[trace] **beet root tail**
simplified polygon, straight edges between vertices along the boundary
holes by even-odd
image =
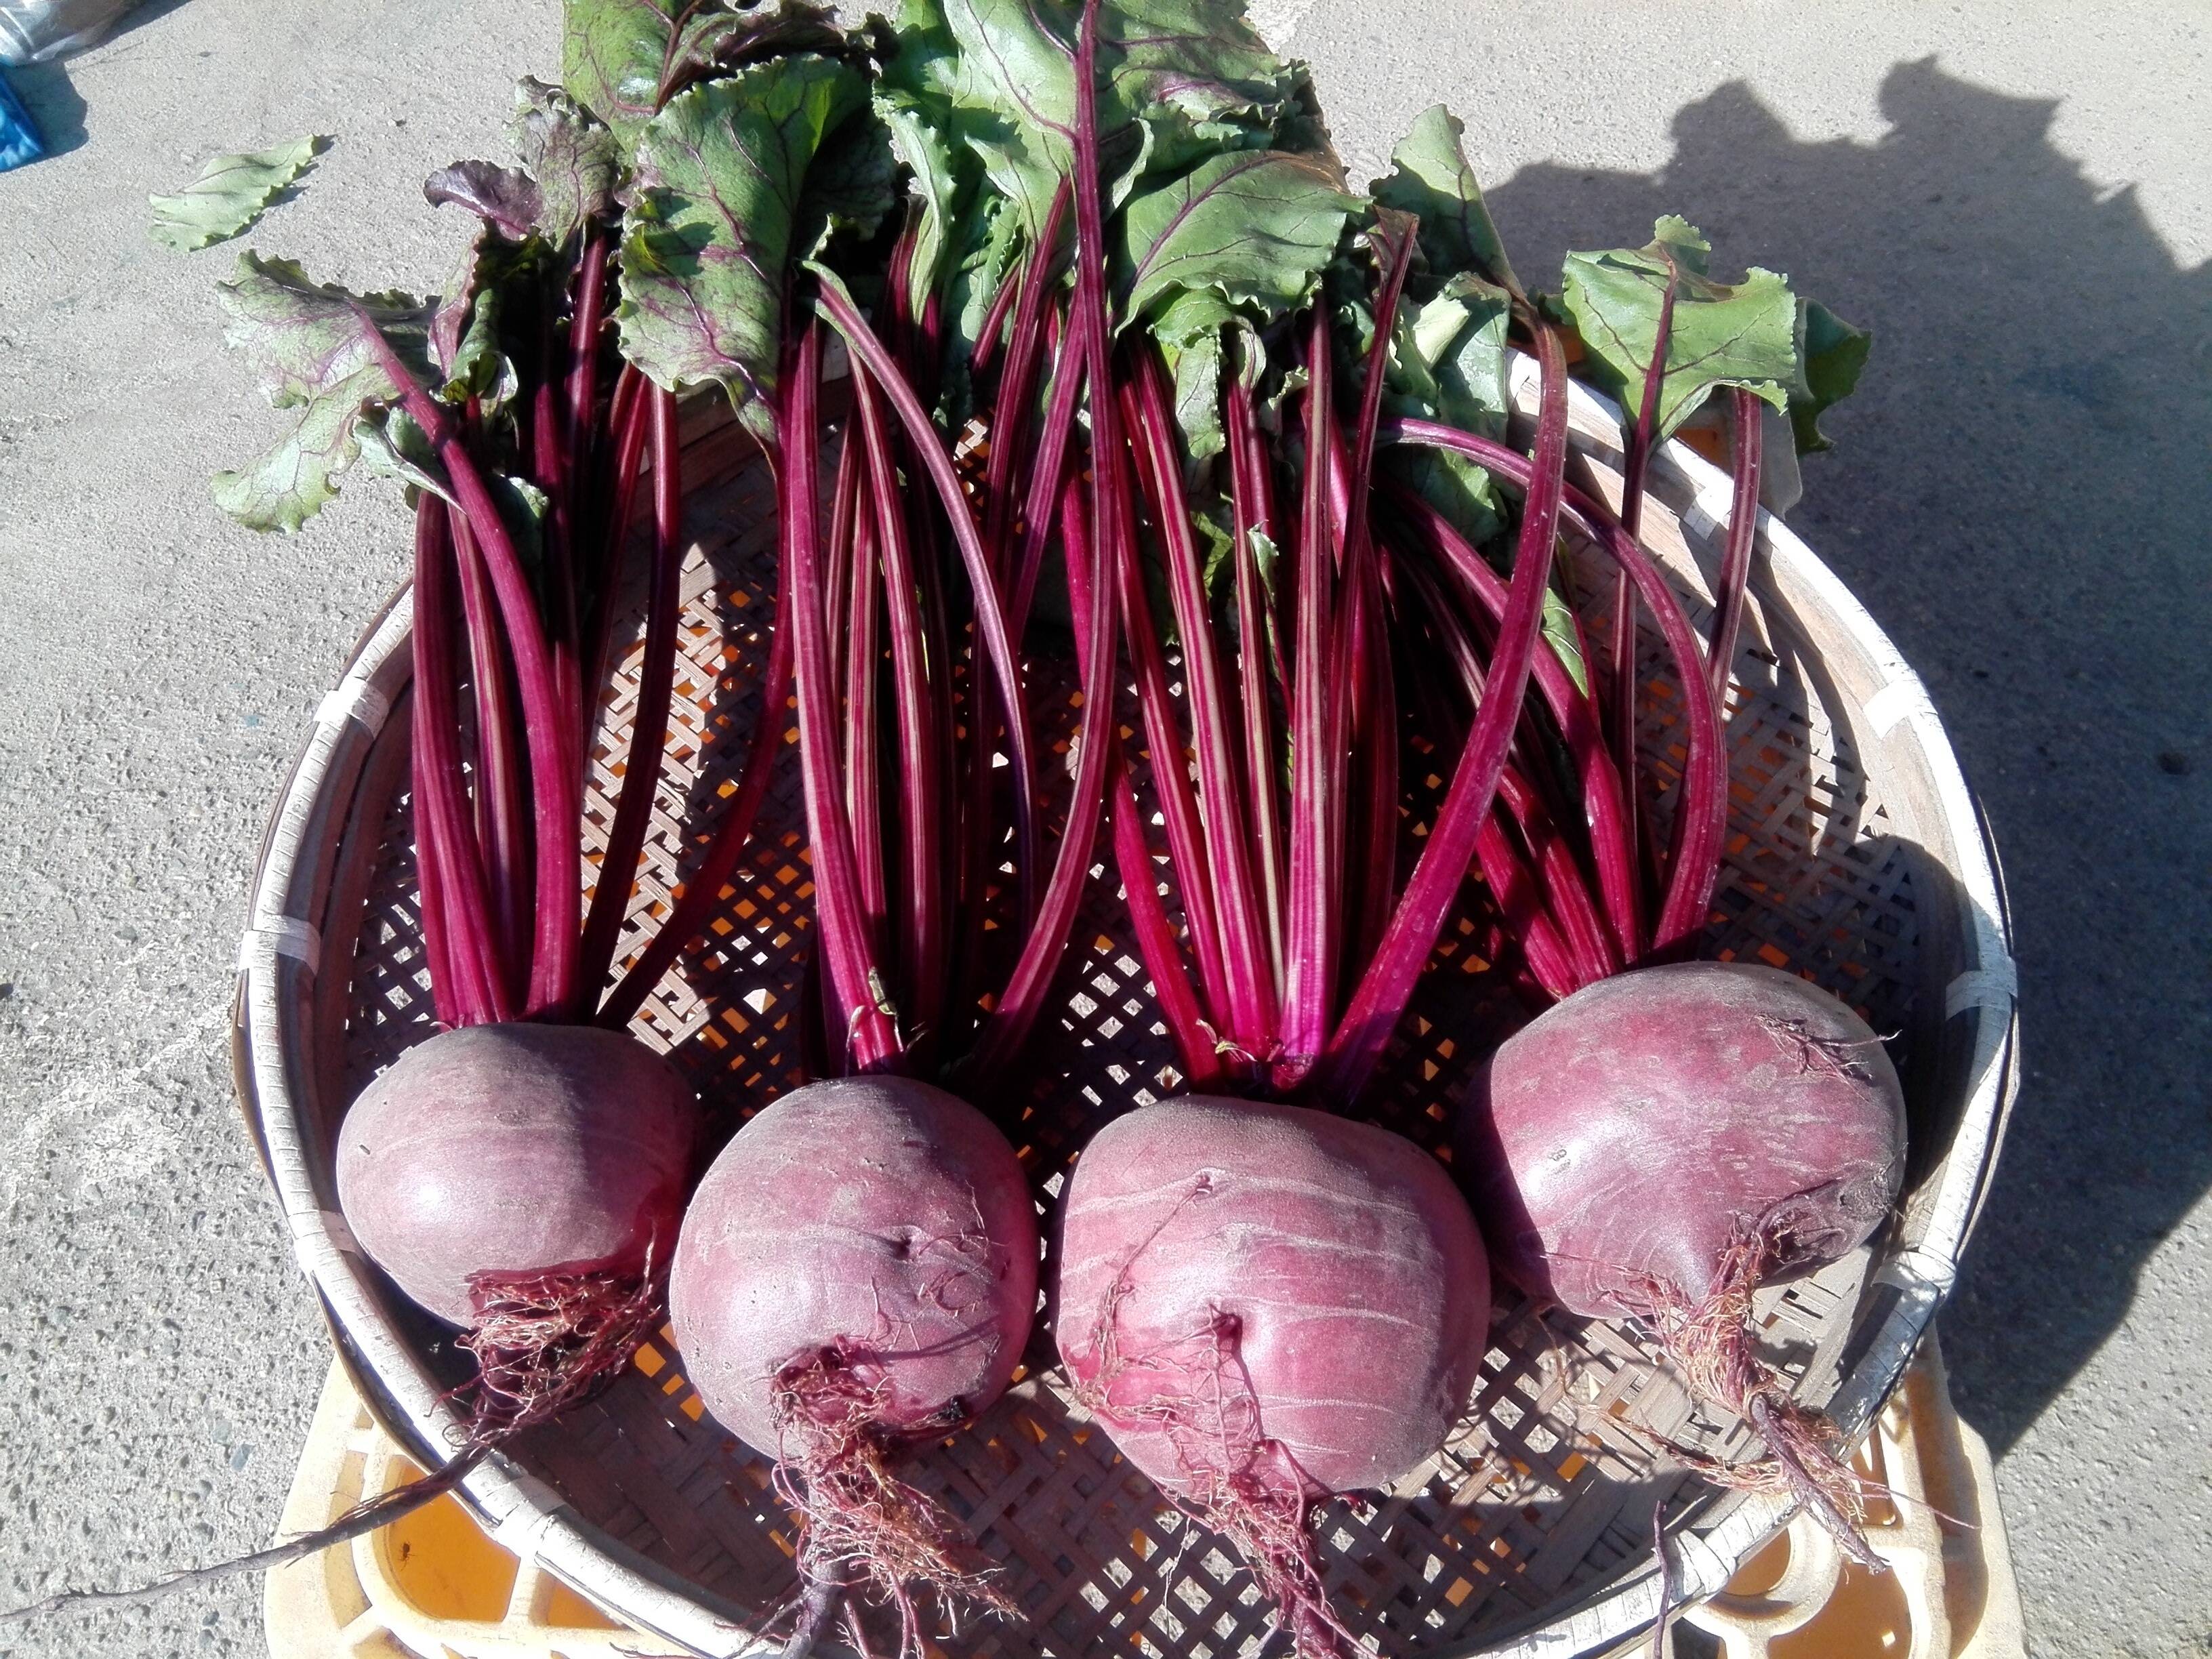
[[[863,1589],[896,1613],[902,1656],[918,1659],[925,1651],[921,1594],[932,1595],[949,1614],[969,1605],[1007,1617],[1019,1611],[976,1553],[959,1522],[945,1507],[890,1472],[898,1442],[881,1426],[888,1387],[861,1377],[835,1349],[824,1349],[788,1364],[778,1376],[775,1406],[781,1448],[774,1478],[778,1495],[800,1518],[799,1568],[810,1588],[837,1586]]]
[[[643,1273],[561,1272],[519,1276],[479,1273],[470,1281],[477,1322],[458,1341],[477,1361],[479,1374],[472,1382],[471,1443],[489,1445],[562,1413],[623,1372],[665,1310],[664,1277],[649,1255]]]
[[[1766,1447],[1764,1459],[1730,1463],[1685,1455],[1704,1479],[1734,1490],[1790,1496],[1815,1517],[1850,1560],[1874,1572],[1887,1569],[1864,1537],[1865,1483],[1849,1466],[1848,1453],[1832,1424],[1792,1399],[1785,1380],[1754,1352],[1752,1339],[1752,1299],[1766,1265],[1781,1253],[1767,1227],[1750,1229],[1727,1251],[1711,1290],[1700,1303],[1687,1305],[1661,1297],[1655,1316],[1665,1349],[1680,1369],[1692,1394],[1749,1422]]]
[[[1308,1524],[1310,1508],[1302,1478],[1276,1443],[1265,1442],[1256,1458],[1233,1474],[1214,1477],[1206,1489],[1183,1501],[1186,1510],[1237,1547],[1289,1635],[1298,1659],[1340,1659],[1359,1650],[1358,1641],[1331,1610]]]

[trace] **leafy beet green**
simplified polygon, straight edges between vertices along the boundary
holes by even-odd
[[[177,252],[192,252],[232,238],[249,228],[272,204],[308,169],[331,141],[315,135],[250,154],[219,155],[210,160],[180,193],[149,198],[153,217],[149,233],[155,241]]]
[[[809,166],[836,128],[868,108],[866,82],[856,71],[828,58],[801,56],[757,64],[683,91],[641,127],[635,160],[637,183],[623,224],[623,300],[617,313],[625,356],[658,385],[672,390],[706,386],[723,386],[748,422],[763,430],[769,421],[785,330],[785,299]]]

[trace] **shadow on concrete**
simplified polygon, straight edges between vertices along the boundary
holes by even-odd
[[[27,110],[42,138],[48,156],[60,155],[80,148],[87,140],[87,106],[70,80],[66,60],[5,70],[6,80]],[[85,51],[97,51],[109,46],[118,39],[188,4],[190,0],[149,0],[128,11],[102,38]]]
[[[2050,141],[2055,101],[2008,97],[1956,79],[1929,60],[1895,65],[1881,94],[1890,130],[1876,141],[1798,142],[1742,84],[1726,85],[1677,114],[1674,158],[1650,176],[1532,167],[1492,192],[1492,207],[1522,270],[1551,273],[1566,245],[1640,244],[1657,212],[1681,211],[1709,232],[1721,261],[1774,264],[1876,337],[1862,392],[1827,421],[1838,453],[1809,460],[1796,526],[1862,596],[1926,679],[1990,816],[2008,869],[2021,968],[2024,1088],[1996,1188],[1943,1325],[1960,1406],[2000,1450],[2014,1441],[2126,1316],[2143,1261],[2212,1183],[2212,1122],[2202,1080],[2212,1066],[2212,265],[2179,265],[2128,189],[2103,190]]]
[[[62,64],[40,64],[0,70],[28,114],[49,158],[76,149],[86,141],[86,105],[75,90]]]

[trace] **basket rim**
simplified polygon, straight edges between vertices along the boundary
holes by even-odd
[[[341,1353],[366,1383],[371,1409],[403,1444],[439,1464],[463,1427],[436,1381],[380,1311],[375,1275],[340,1214],[322,1208],[309,1164],[295,1080],[311,1034],[301,1030],[319,961],[317,857],[309,832],[350,800],[368,753],[411,675],[411,592],[404,584],[363,635],[340,680],[317,708],[313,728],[272,811],[252,880],[234,1017],[234,1071],[241,1103],[302,1270],[318,1291]],[[1893,763],[1917,765],[1932,798],[1941,860],[1960,897],[1965,963],[1943,988],[1942,1024],[1971,1018],[1964,1101],[1948,1149],[1923,1183],[1919,1236],[1878,1261],[1863,1295],[1828,1413],[1853,1439],[1870,1425],[1955,1282],[1960,1256],[1985,1198],[2018,1085],[2016,981],[2006,897],[1987,826],[1923,682],[1850,590],[1792,530],[1762,507],[1758,541],[1765,588],[1822,615],[1840,631],[1877,689],[1855,708]],[[499,1544],[630,1622],[713,1659],[775,1650],[731,1607],[611,1539],[514,1460],[495,1453],[465,1480],[462,1492]],[[1629,1569],[1571,1607],[1547,1610],[1516,1633],[1461,1652],[1509,1659],[1565,1659],[1601,1652],[1649,1626],[1659,1610],[1656,1572]],[[1707,1534],[1674,1530],[1676,1595],[1695,1600],[1718,1589],[1788,1518],[1782,1499],[1741,1502]],[[1686,528],[1708,539],[1727,525],[1733,495],[1729,475],[1675,441],[1655,455],[1649,483],[1656,497],[1680,503]],[[1580,382],[1570,381],[1570,441],[1576,453],[1617,465],[1623,446],[1620,406]],[[1534,410],[1538,380],[1533,360],[1514,353],[1509,386],[1520,411]]]

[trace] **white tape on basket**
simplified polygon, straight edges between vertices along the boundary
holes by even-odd
[[[368,680],[349,677],[324,696],[317,710],[316,721],[324,726],[343,726],[349,719],[359,721],[372,736],[380,732],[390,713],[390,700]]]
[[[1923,716],[1932,721],[1936,717],[1933,705],[1918,676],[1908,671],[1888,681],[1866,700],[1862,711],[1869,726],[1877,735],[1885,736],[1905,720]]]
[[[306,1214],[295,1214],[287,1218],[293,1235],[294,1252],[303,1271],[318,1280],[324,1273],[337,1267],[341,1254],[361,1258],[362,1252],[343,1215],[333,1211],[319,1211]]]
[[[565,1500],[548,1484],[507,1462],[501,1468],[518,1501],[517,1505],[493,1526],[490,1532],[494,1540],[526,1565],[538,1565],[544,1540],[567,1510]]]
[[[264,954],[289,956],[301,962],[311,973],[318,969],[321,945],[319,930],[304,920],[280,915],[262,918],[242,936],[237,966],[241,973],[253,967]]]
[[[1972,1008],[1988,1008],[2008,1012],[2017,997],[2017,967],[2000,924],[1978,904],[1967,905],[1975,937],[1976,968],[1962,972],[1951,981],[1946,990],[1946,1019]]]
[[[1698,1600],[1723,1588],[1734,1575],[1735,1566],[1701,1536],[1686,1528],[1672,1538],[1670,1553],[1675,1557],[1676,1594],[1682,1600]]]

